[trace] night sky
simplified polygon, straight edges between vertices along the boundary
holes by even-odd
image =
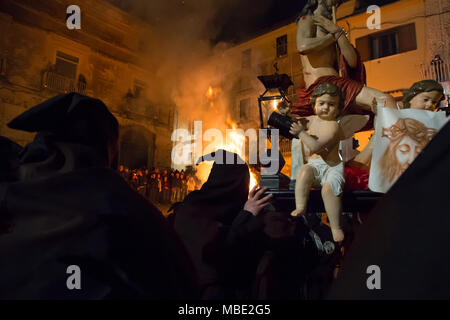
[[[282,24],[292,22],[306,3],[306,0],[107,0],[110,2],[133,15],[137,16],[156,28],[176,28],[178,23],[191,20],[188,25],[194,20],[202,31],[198,32],[199,37],[209,41],[213,44],[223,41],[233,43],[242,42]],[[176,33],[180,34],[190,32],[188,28],[178,28]]]
[[[235,5],[227,10],[222,12],[218,16],[217,23],[221,25],[219,33],[212,41],[241,42],[270,30],[277,26],[293,22],[306,2],[306,0],[242,0],[239,4]]]
[[[176,36],[187,38],[209,40],[213,45],[221,41],[235,44],[247,40],[281,26],[293,22],[305,4],[307,0],[108,0],[122,9],[144,20],[161,32],[168,29],[173,29]],[[396,0],[359,0],[359,11],[365,11],[368,5],[375,4],[382,5]]]

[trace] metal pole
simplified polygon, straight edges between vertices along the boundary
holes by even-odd
[[[262,108],[261,101],[261,97],[258,97],[258,101],[259,109],[260,117],[261,129],[265,128],[264,127],[263,120]]]

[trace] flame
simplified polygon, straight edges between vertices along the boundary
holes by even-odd
[[[272,106],[273,110],[277,110],[278,101],[277,100],[273,100],[272,102]]]
[[[221,149],[238,154],[242,159],[245,159],[245,136],[241,132],[237,131],[237,123],[233,121],[229,118],[227,118],[227,124],[232,130],[228,135],[230,141],[226,141],[225,144],[219,144],[213,147],[215,151],[216,150]],[[197,166],[197,175],[202,182],[206,181],[209,175],[210,171],[212,167],[212,163],[203,162]],[[258,185],[258,181],[257,176],[254,172],[249,169],[250,177],[250,181],[249,186],[250,190],[254,187]]]
[[[210,85],[206,93],[206,95],[209,99],[210,98],[212,97],[214,92],[213,91],[212,87]]]

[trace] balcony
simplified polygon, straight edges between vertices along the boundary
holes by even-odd
[[[421,65],[420,75],[422,80],[427,79],[431,79],[440,82],[450,81],[450,65],[441,60],[441,58],[437,55],[432,61],[429,65]]]
[[[56,91],[62,93],[76,92],[85,95],[86,93],[86,82],[83,76],[80,76],[78,80],[71,78],[66,77],[52,71],[49,71],[44,74],[43,87],[50,90]]]

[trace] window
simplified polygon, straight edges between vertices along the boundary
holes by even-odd
[[[416,35],[415,30],[415,23],[410,24],[394,28],[384,31],[371,34],[361,38],[356,39],[356,47],[361,56],[362,61],[366,61],[380,58],[417,49]]]
[[[250,68],[251,66],[251,49],[248,49],[242,52],[242,69]]]
[[[59,74],[60,75],[71,79],[75,79],[76,76],[79,59],[77,58],[59,51],[57,51],[56,56],[55,69],[55,73]]]
[[[246,121],[249,119],[250,111],[250,98],[247,98],[240,101],[240,120],[242,121]]]
[[[281,57],[285,55],[287,55],[288,50],[287,49],[287,35],[283,35],[283,36],[277,38],[276,41],[276,49],[277,57]]]
[[[134,83],[134,87],[133,89],[134,95],[137,99],[138,98],[142,96],[145,90],[145,83],[141,81],[137,80],[135,80]]]

